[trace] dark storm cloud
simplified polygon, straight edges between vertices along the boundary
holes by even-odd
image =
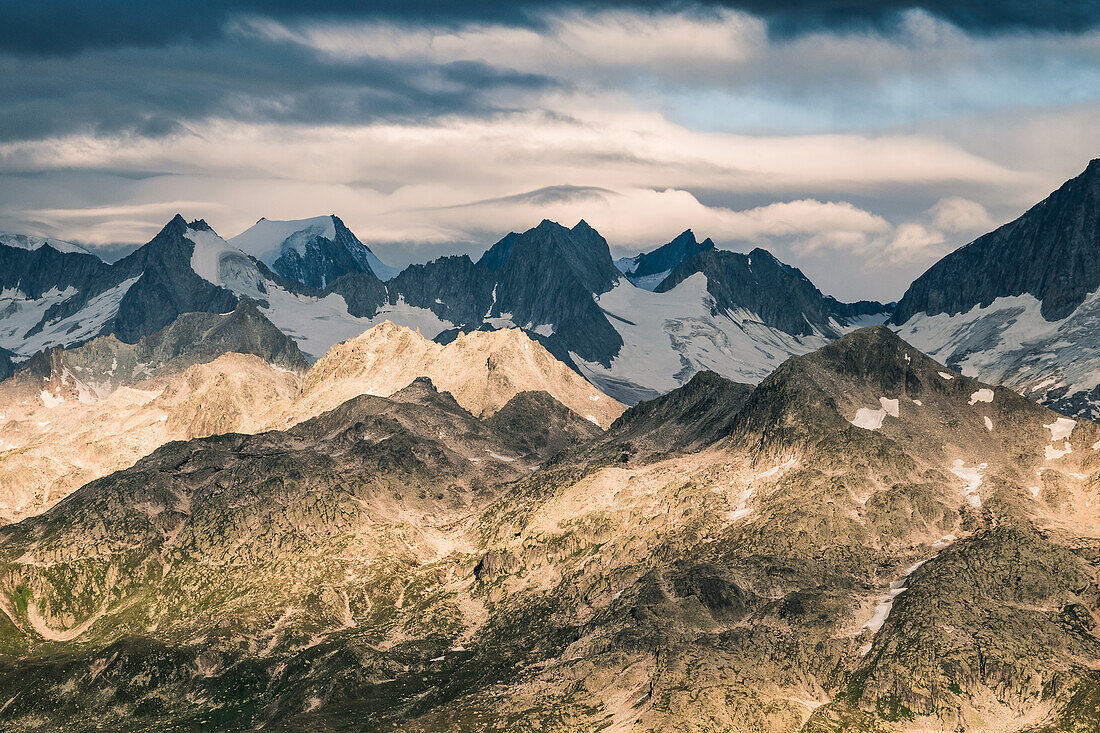
[[[1100,20],[1100,0],[756,0],[700,0],[696,2],[653,2],[649,0],[552,0],[538,3],[503,0],[460,2],[441,0],[376,0],[368,3],[349,0],[166,0],[138,4],[130,0],[37,0],[13,0],[0,4],[0,49],[30,55],[64,55],[90,48],[102,47],[167,45],[185,39],[205,41],[218,35],[230,19],[242,15],[263,15],[282,20],[323,19],[382,19],[419,25],[473,22],[492,22],[538,26],[542,14],[556,10],[590,11],[613,8],[645,10],[692,7],[740,9],[769,19],[774,32],[790,33],[823,28],[845,28],[863,25],[887,29],[901,11],[918,7],[972,32],[1018,29],[1078,31],[1096,26]]]
[[[82,52],[78,58],[0,55],[0,141],[35,139],[78,132],[156,137],[182,131],[190,120],[222,116],[238,120],[291,123],[351,124],[383,120],[417,121],[451,113],[490,114],[498,109],[489,98],[496,91],[544,90],[552,82],[538,76],[505,71],[470,62],[431,65],[368,58],[345,62],[323,59],[309,48],[236,38],[205,43],[183,42],[160,48],[125,48]]]

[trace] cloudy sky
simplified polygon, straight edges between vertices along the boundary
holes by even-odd
[[[1100,156],[1100,4],[1095,0],[1009,0],[995,3],[772,0],[664,4],[648,2],[482,2],[308,0],[163,0],[134,13],[130,0],[0,3],[0,229],[77,240],[109,256],[152,237],[174,213],[205,219],[223,236],[235,235],[258,219],[337,214],[384,259],[397,266],[459,251],[478,253],[509,230],[524,230],[546,217],[570,226],[583,217],[608,239],[616,256],[658,246],[688,227],[732,250],[766,247],[837,297],[896,300],[912,278],[945,253],[1017,215]]]

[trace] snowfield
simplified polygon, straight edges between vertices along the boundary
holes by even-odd
[[[1073,313],[1059,321],[1048,321],[1041,316],[1041,302],[1030,294],[997,298],[987,306],[976,306],[969,311],[951,316],[918,314],[894,329],[900,337],[930,356],[969,376],[994,384],[1002,384],[1041,402],[1068,399],[1100,387],[1100,290],[1089,295]],[[1091,415],[1100,418],[1100,405],[1093,404]]]
[[[697,371],[710,370],[736,381],[757,384],[790,356],[808,353],[825,345],[830,339],[819,333],[804,337],[794,336],[762,323],[759,316],[746,310],[719,311],[707,288],[707,277],[696,272],[668,292],[655,293],[634,285],[624,278],[611,290],[597,297],[596,301],[623,340],[624,345],[609,367],[583,360],[575,354],[569,354],[584,376],[606,392],[614,393],[616,384],[629,383],[638,387],[648,397],[667,392],[686,382]],[[856,330],[854,325],[842,330]]]

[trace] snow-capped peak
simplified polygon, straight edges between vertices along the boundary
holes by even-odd
[[[281,275],[314,287],[323,288],[333,279],[349,271],[369,271],[381,280],[389,280],[399,271],[386,265],[333,214],[296,220],[270,220],[263,218],[247,230],[230,239],[229,243],[251,256],[263,262]]]
[[[284,245],[294,247],[300,254],[304,254],[306,242],[316,236],[334,240],[336,231],[333,215],[328,215],[296,220],[270,220],[262,218],[250,228],[228,240],[230,244],[270,266],[281,256]]]

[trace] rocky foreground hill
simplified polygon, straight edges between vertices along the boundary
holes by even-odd
[[[0,529],[0,720],[5,730],[381,730],[1086,731],[1100,725],[1100,638],[1096,636],[1100,426],[1063,417],[1008,390],[975,381],[934,362],[884,328],[874,326],[785,363],[755,389],[701,373],[678,391],[628,410],[605,432],[546,393],[520,392],[486,417],[422,378],[387,397],[360,395],[284,431],[216,436],[164,445],[129,469],[92,481],[43,514]]]

